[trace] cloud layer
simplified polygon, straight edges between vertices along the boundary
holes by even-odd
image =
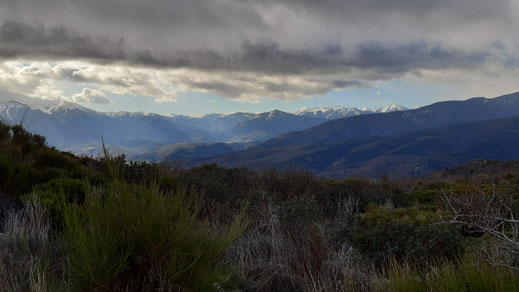
[[[110,98],[104,93],[101,91],[93,89],[88,88],[84,88],[81,92],[73,95],[72,98],[73,101],[79,103],[88,103],[93,104],[91,103],[100,104],[111,104],[112,102]]]
[[[515,0],[396,0],[288,0],[274,1],[230,0],[214,1],[192,0],[177,1],[103,0],[82,1],[76,0],[7,0],[0,3],[0,58],[5,61],[0,69],[2,86],[15,87],[4,83],[21,75],[28,79],[13,81],[17,90],[49,95],[59,95],[51,81],[66,80],[97,87],[113,93],[153,96],[157,102],[174,101],[178,91],[196,91],[209,92],[231,99],[252,102],[265,98],[292,100],[319,95],[331,90],[368,86],[377,81],[408,77],[425,79],[435,72],[480,72],[483,79],[498,67],[506,69],[507,74],[515,74],[519,63],[519,6]],[[44,74],[43,81],[30,79],[38,74]],[[32,68],[23,68],[28,62]]]

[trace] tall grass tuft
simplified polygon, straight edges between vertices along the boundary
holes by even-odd
[[[139,287],[146,290],[150,289],[179,290],[185,288],[212,290],[223,285],[221,275],[214,263],[226,250],[235,238],[243,232],[247,224],[243,210],[234,222],[223,234],[214,233],[207,222],[201,222],[195,194],[182,189],[167,193],[161,192],[158,187],[144,187],[117,182],[109,185],[103,190],[93,190],[88,193],[82,206],[71,204],[63,206],[64,227],[70,272],[87,287],[94,288],[117,289],[127,287]]]

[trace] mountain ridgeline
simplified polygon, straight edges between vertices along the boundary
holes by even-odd
[[[360,109],[339,107],[306,109],[293,114],[276,110],[259,114],[251,113],[211,114],[197,117],[120,112],[104,113],[91,110],[74,103],[50,100],[38,100],[23,96],[12,95],[0,97],[0,117],[11,124],[22,122],[28,130],[47,137],[50,145],[61,149],[88,156],[101,152],[100,138],[103,134],[107,144],[116,148],[119,154],[126,154],[129,160],[155,162],[181,160],[183,165],[190,166],[214,163],[229,167],[247,167],[253,169],[278,168],[291,168],[306,169],[322,176],[340,178],[356,176],[377,178],[386,176],[397,177],[421,176],[480,159],[510,160],[519,158],[519,93],[493,98],[476,97],[463,101],[446,101],[410,110],[394,105],[376,109]]]
[[[519,93],[494,98],[473,98],[463,101],[451,101],[441,102],[411,110],[385,113],[355,116],[333,120],[299,132],[288,133],[272,139],[257,147],[273,147],[333,143],[354,139],[381,136],[421,130],[462,122],[479,121],[509,117],[519,115]]]
[[[448,168],[455,167],[472,160],[485,159],[508,160],[519,159],[519,117],[462,123],[414,132],[387,136],[350,140],[345,142],[324,144],[275,147],[253,147],[244,151],[201,160],[197,163],[215,163],[228,167],[245,167],[256,169],[268,167],[282,168],[303,168],[327,177],[341,178],[346,177],[367,177],[380,178],[386,176],[396,178],[421,176]]]
[[[260,114],[250,113],[210,114],[199,117],[176,115],[161,115],[149,113],[112,112],[106,113],[95,111],[72,102],[53,100],[43,100],[10,93],[0,93],[0,119],[9,124],[22,124],[30,131],[45,136],[49,145],[78,154],[99,153],[101,138],[103,134],[106,144],[114,147],[132,159],[146,157],[151,153],[154,158],[163,157],[164,148],[171,147],[180,143],[208,144],[215,143],[245,143],[250,146],[252,141],[264,141],[284,133],[303,130],[317,125],[334,118],[385,111],[404,109],[395,105],[377,109],[363,109],[336,107],[332,108],[309,109],[293,114],[276,110]],[[227,149],[236,149],[235,145],[227,145]],[[217,148],[223,145],[217,145],[212,148]]]
[[[491,99],[483,98],[475,98],[464,101],[456,101],[442,102],[410,111],[358,116],[330,121],[303,131],[285,134],[240,152],[200,160],[195,164],[212,163],[235,167],[242,166],[257,169],[270,167],[281,168],[302,168],[327,177],[348,177],[355,176],[379,178],[385,176],[399,177],[420,176],[447,168],[457,166],[472,160],[483,159],[509,160],[519,158],[519,93]]]

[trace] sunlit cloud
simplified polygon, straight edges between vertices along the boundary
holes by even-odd
[[[104,93],[101,91],[93,89],[88,88],[84,88],[80,93],[77,93],[72,96],[72,101],[79,103],[101,104],[111,104],[112,102],[110,98]]]
[[[402,79],[433,83],[450,82],[447,76],[473,83],[457,85],[466,88],[466,95],[483,87],[486,94],[495,95],[504,88],[513,88],[510,79],[518,79],[519,55],[519,9],[515,0],[484,1],[480,0],[464,1],[440,0],[436,1],[330,0],[316,2],[308,0],[256,1],[229,0],[204,2],[196,1],[139,1],[105,0],[79,1],[54,0],[42,2],[27,0],[9,0],[0,4],[0,89],[43,98],[57,98],[74,100],[73,96],[65,96],[57,81],[70,81],[84,88],[94,88],[110,95],[147,96],[159,103],[176,102],[180,93],[194,91],[214,94],[227,99],[249,103],[256,103],[266,100],[294,101],[319,96],[331,91],[370,87],[387,80]]]

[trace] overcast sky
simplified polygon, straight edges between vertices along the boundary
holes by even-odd
[[[59,98],[77,102],[99,110],[135,110],[192,114],[243,110],[262,111],[275,108],[293,110],[303,107],[340,105],[371,106],[399,103],[405,106],[416,106],[447,99],[462,99],[474,96],[492,96],[519,91],[519,0],[277,0],[146,0],[1,0],[0,8],[0,91],[19,93],[42,98]]]

